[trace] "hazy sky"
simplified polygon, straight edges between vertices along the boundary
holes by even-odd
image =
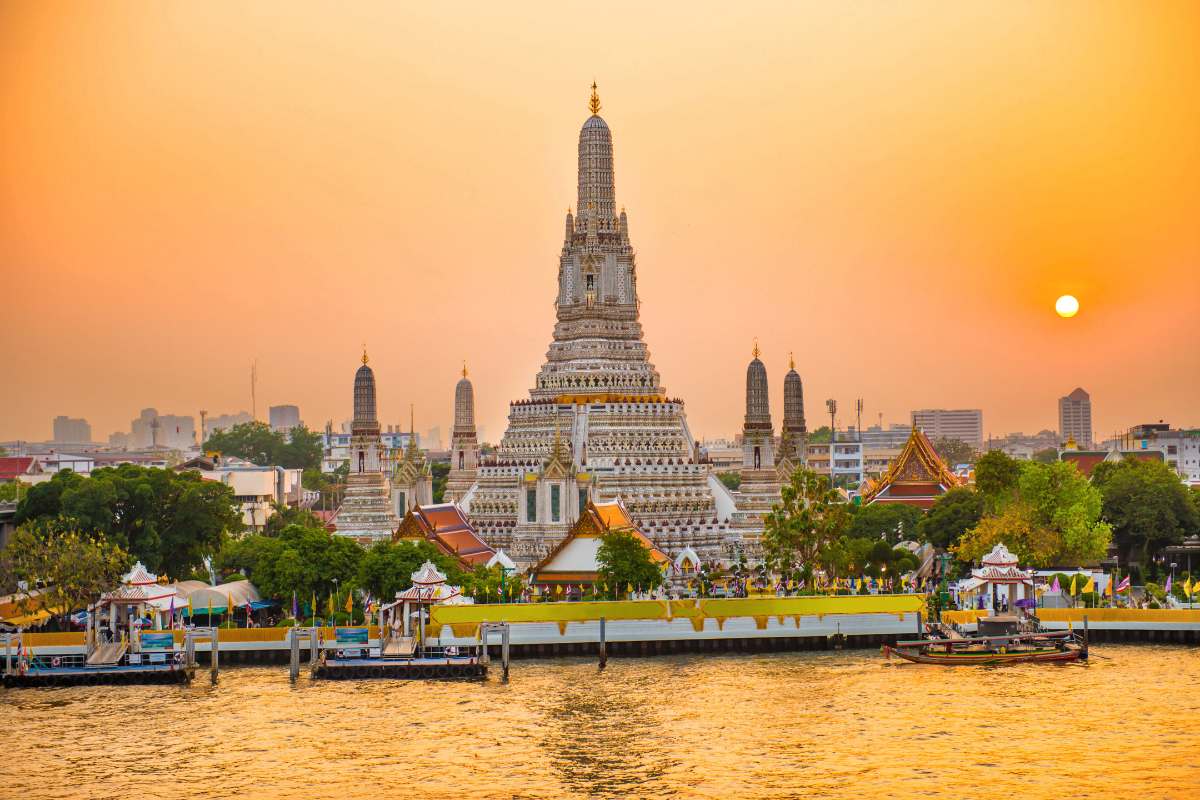
[[[382,423],[406,423],[413,402],[418,430],[452,423],[453,388],[466,358],[475,387],[478,421],[498,441],[510,400],[525,397],[550,343],[563,216],[575,197],[575,146],[594,77],[614,136],[617,202],[626,207],[638,262],[645,338],[669,395],[683,397],[696,436],[730,435],[741,428],[746,367],[756,335],[769,371],[776,426],[789,350],[803,378],[809,427],[826,422],[824,399],[865,400],[865,422],[906,420],[910,409],[982,407],[987,432],[1055,428],[1056,399],[1081,386],[1091,393],[1096,427],[1103,435],[1145,420],[1200,425],[1200,3],[1135,1],[718,3],[496,4],[307,3],[289,2],[0,3],[0,310],[5,390],[0,397],[0,438],[49,439],[54,415],[86,416],[100,441],[151,406],[175,415],[250,410],[250,364],[258,359],[258,417],[272,404],[295,403],[311,427],[351,416],[352,378],[365,341],[377,376]],[[1064,321],[1052,309],[1063,292],[1080,298],[1080,314]]]

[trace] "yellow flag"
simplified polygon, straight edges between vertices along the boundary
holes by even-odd
[[[1192,583],[1190,576],[1189,578],[1185,583],[1184,588],[1186,596],[1191,596],[1193,592]]]
[[[1089,593],[1094,591],[1094,578],[1090,576],[1089,577],[1087,584],[1084,586],[1082,591],[1085,593]]]
[[[1103,592],[1104,596],[1107,596],[1111,597],[1112,593],[1113,584],[1114,580],[1110,579],[1107,583]],[[1115,574],[1113,577],[1115,578]]]
[[[188,597],[188,614],[189,620],[193,614],[193,610],[192,599],[190,595]]]
[[[348,597],[345,609],[347,613],[352,613],[352,609],[353,607],[352,603],[353,597],[351,592]]]
[[[1070,590],[1070,595],[1073,596],[1076,594],[1076,584],[1077,576],[1072,575],[1072,578]]]
[[[329,615],[332,623],[332,618],[335,611],[334,595],[331,593],[329,600]]]
[[[630,594],[631,593],[633,592],[633,588],[631,584],[627,584],[627,590]]]

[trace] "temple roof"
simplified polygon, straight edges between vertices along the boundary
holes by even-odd
[[[862,497],[864,505],[874,501],[892,487],[919,487],[926,486],[940,494],[950,487],[959,486],[959,480],[946,466],[923,431],[914,426],[912,432],[901,453],[870,491]]]
[[[428,506],[416,506],[407,513],[392,540],[423,540],[432,542],[448,555],[456,557],[468,567],[487,562],[495,555],[495,551],[478,536],[468,518],[459,506],[453,502]]]
[[[669,557],[655,546],[638,528],[620,499],[604,503],[589,502],[583,514],[567,534],[546,557],[531,569],[530,574],[538,578],[538,573],[570,573],[585,580],[594,580],[598,569],[596,554],[604,534],[616,531],[628,531],[641,541],[650,552],[652,560],[661,565],[670,562]]]
[[[446,575],[438,571],[432,562],[426,561],[419,570],[411,574],[413,584],[427,587],[430,586],[444,584],[446,581]]]

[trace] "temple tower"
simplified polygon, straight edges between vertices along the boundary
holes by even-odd
[[[433,504],[432,473],[428,460],[416,444],[414,416],[410,405],[410,436],[402,460],[392,471],[393,509],[397,519],[403,519],[407,512],[418,506],[427,506]]]
[[[742,536],[746,556],[753,558],[759,557],[757,547],[750,543],[762,533],[764,517],[780,499],[780,482],[774,456],[774,434],[769,408],[767,369],[759,358],[760,352],[756,340],[753,352],[753,358],[748,367],[746,381],[746,411],[743,428],[743,460],[739,490],[735,497],[737,511],[730,526]]]
[[[468,379],[466,365],[464,360],[462,376],[455,389],[455,417],[451,435],[451,470],[447,479],[446,490],[446,500],[455,502],[460,501],[476,480],[478,461],[478,444],[474,416],[473,386]]]
[[[784,378],[784,416],[781,428],[781,441],[776,463],[781,482],[789,480],[791,474],[806,463],[807,432],[804,415],[802,381],[795,367],[794,359],[789,358],[789,371]]]
[[[511,401],[507,429],[494,454],[479,465],[476,482],[460,499],[476,529],[492,547],[504,549],[520,567],[535,564],[557,545],[589,501],[604,503],[619,498],[644,533],[671,556],[688,547],[708,560],[726,557],[727,522],[736,510],[733,498],[706,465],[698,463],[698,449],[688,427],[683,401],[667,396],[642,337],[635,254],[630,241],[628,215],[616,205],[612,133],[599,114],[600,100],[593,84],[588,116],[577,140],[577,206],[566,214],[557,278],[556,321],[546,361],[536,375],[528,398]]]
[[[350,467],[346,493],[342,504],[333,520],[336,534],[353,538],[363,544],[391,537],[398,525],[398,519],[393,512],[389,497],[389,487],[384,468],[384,451],[377,417],[375,376],[369,365],[365,345],[361,365],[354,378],[354,415],[351,428]]]
[[[770,469],[774,469],[774,435],[769,408],[768,378],[765,366],[759,358],[760,352],[756,340],[753,352],[753,359],[748,366],[746,382],[746,410],[743,429],[743,462],[742,471]]]

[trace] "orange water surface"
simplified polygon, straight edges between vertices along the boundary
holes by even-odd
[[[173,686],[0,690],[6,729],[1,796],[50,798],[323,797],[509,798],[970,797],[1194,797],[1200,782],[1200,647],[1101,644],[1088,664],[945,668],[888,662],[875,651],[700,655],[611,660],[605,670],[583,658],[514,662],[507,682],[495,676],[479,683],[362,682],[289,682],[286,667],[228,667],[214,687],[204,671],[191,687]]]

